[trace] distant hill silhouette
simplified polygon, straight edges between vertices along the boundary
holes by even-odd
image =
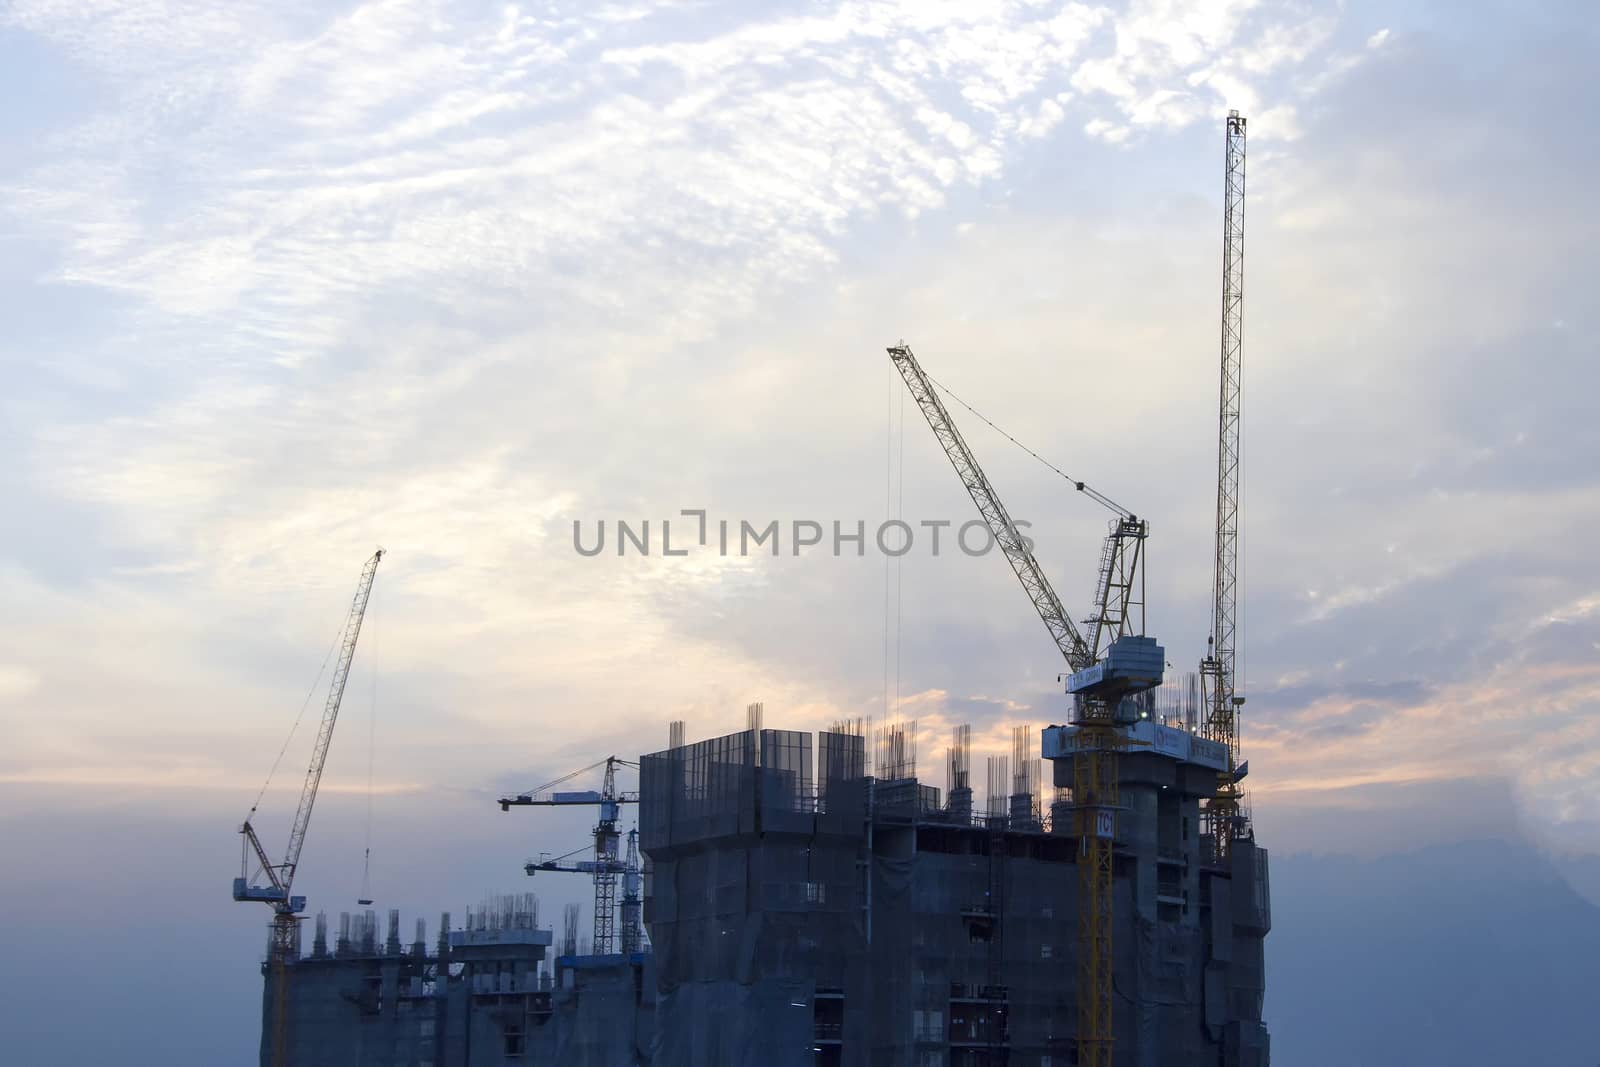
[[[1550,860],[1523,843],[1477,840],[1365,861],[1344,856],[1273,855],[1273,931],[1268,940],[1268,1022],[1273,1035],[1273,1062],[1280,1067],[1415,1067],[1421,1065],[1517,1064],[1526,1067],[1593,1067],[1600,1062],[1600,908],[1570,887]]]

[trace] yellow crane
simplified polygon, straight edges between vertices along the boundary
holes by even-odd
[[[1149,529],[1146,522],[1080,481],[1068,478],[1075,488],[1116,513],[1102,552],[1088,640],[1079,632],[1034,556],[940,399],[938,383],[925,372],[908,346],[902,343],[886,350],[1070,668],[1066,691],[1074,696],[1073,724],[1078,727],[1073,761],[1075,828],[1079,840],[1078,1063],[1084,1067],[1110,1067],[1113,1041],[1112,991],[1113,865],[1122,727],[1129,723],[1122,697],[1160,685],[1165,652],[1144,633],[1143,545]]]

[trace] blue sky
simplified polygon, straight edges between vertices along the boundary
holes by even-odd
[[[1587,66],[1597,31],[1584,5],[1167,2],[530,5],[13,1],[0,8],[0,65],[13,105],[0,114],[1,493],[0,711],[7,840],[84,840],[2,885],[8,894],[115,876],[83,820],[103,802],[150,840],[185,843],[142,877],[147,890],[254,945],[261,919],[223,900],[240,818],[283,739],[374,544],[388,549],[302,879],[314,903],[349,907],[366,798],[366,717],[377,706],[375,775],[393,902],[432,913],[514,878],[517,858],[564,842],[510,834],[485,799],[602,757],[657,747],[675,717],[700,736],[741,726],[744,703],[765,700],[769,725],[819,726],[838,716],[915,716],[936,769],[946,725],[971,720],[977,752],[1004,752],[1011,723],[1061,720],[1055,651],[999,558],[933,557],[583,558],[571,549],[572,520],[668,518],[689,507],[734,520],[968,518],[971,506],[881,352],[904,337],[935,375],[1028,444],[1151,519],[1150,626],[1180,667],[1204,651],[1214,484],[1222,117],[1231,106],[1251,120],[1245,327],[1245,727],[1257,823],[1280,851],[1372,851],[1512,831],[1559,851],[1599,852],[1593,771],[1600,756],[1600,583],[1595,576],[1596,215],[1587,193],[1597,154]],[[1105,516],[984,427],[963,419],[968,435],[1068,603],[1086,606]],[[69,894],[37,903],[46,924],[94,906]],[[484,846],[450,867],[427,859],[444,840]],[[286,827],[295,773],[263,805]]]

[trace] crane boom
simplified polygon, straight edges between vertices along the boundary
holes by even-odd
[[[1097,573],[1095,613],[1087,620],[1094,643],[1084,641],[937,395],[935,385],[904,343],[887,350],[1073,673],[1066,686],[1074,698],[1074,723],[1078,730],[1073,767],[1073,803],[1082,854],[1077,861],[1079,885],[1078,1063],[1084,1067],[1111,1067],[1113,1039],[1113,975],[1114,845],[1119,786],[1119,752],[1123,743],[1116,714],[1122,697],[1160,684],[1162,650],[1143,635],[1144,599],[1142,552],[1148,524],[1075,480],[1074,486],[1116,512]]]
[[[1208,806],[1208,829],[1219,859],[1227,858],[1232,840],[1242,832],[1236,767],[1238,760],[1237,709],[1244,699],[1236,695],[1235,671],[1240,470],[1240,400],[1241,396],[1246,118],[1231,110],[1226,120],[1223,279],[1221,318],[1220,383],[1213,608],[1207,655],[1200,668],[1205,681],[1206,729],[1211,738],[1227,747],[1228,767],[1219,780],[1218,793]]]
[[[378,565],[385,552],[380,548],[365,563],[342,635],[339,657],[331,681],[327,700],[283,861],[277,864],[271,862],[252,824],[253,808],[239,830],[245,841],[245,868],[234,882],[235,900],[266,902],[287,915],[303,910],[304,898],[291,896],[296,869],[305,839],[347,680]],[[248,861],[252,853],[270,886],[248,885]]]
[[[886,349],[912,395],[1057,646],[1074,672],[1092,665],[1095,656],[1067,612],[1021,534],[946,410],[933,384],[907,345],[902,344]]]
[[[380,547],[366,563],[363,569],[343,633],[340,653],[331,679],[327,701],[300,798],[282,868],[282,879],[286,892],[291,887],[308,828],[344,692],[378,565],[384,553]]]
[[[268,903],[275,911],[269,944],[268,973],[273,1000],[271,1054],[273,1067],[286,1067],[288,1060],[288,962],[299,955],[299,913],[305,909],[305,897],[292,895],[292,886],[307,831],[376,572],[385,551],[380,547],[365,563],[343,632],[339,656],[330,684],[329,693],[283,861],[275,865],[270,860],[250,820],[254,806],[239,830],[245,841],[241,875],[233,881],[234,900]],[[251,854],[271,885],[265,886],[249,884]]]
[[[642,910],[641,890],[642,884],[642,871],[638,848],[638,829],[634,828],[628,832],[626,857],[623,863],[623,896],[619,909],[621,926],[620,935],[620,951],[625,955],[631,955],[642,948],[642,930],[640,921]]]

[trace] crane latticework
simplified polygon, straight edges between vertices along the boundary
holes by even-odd
[[[607,759],[603,783],[600,819],[595,831],[595,857],[592,951],[597,955],[608,955],[614,952],[616,877],[619,837],[616,822],[616,759]]]
[[[887,351],[946,454],[1056,644],[1074,671],[1085,668],[1093,661],[1092,653],[1044,574],[1023,537],[955,425],[932,383],[907,345],[901,344]]]
[[[1085,622],[1091,629],[1091,658],[1098,659],[1116,638],[1133,631],[1143,632],[1145,594],[1142,561],[1143,544],[1148,532],[1148,523],[1131,515],[1112,520],[1110,532],[1104,543],[1095,596],[1095,612]]]
[[[1240,792],[1237,779],[1238,747],[1237,710],[1244,700],[1236,694],[1235,661],[1236,646],[1240,469],[1240,423],[1246,157],[1246,118],[1230,110],[1226,124],[1223,276],[1213,618],[1207,658],[1200,665],[1205,684],[1207,734],[1228,749],[1228,769],[1219,776],[1217,793],[1206,808],[1207,831],[1219,862],[1225,862],[1231,850],[1231,842],[1246,831],[1241,823]]]
[[[1119,754],[1121,735],[1112,723],[1112,707],[1101,701],[1086,702],[1084,717],[1079,721],[1078,750],[1073,761],[1076,829],[1081,845],[1078,866],[1080,910],[1079,914],[1078,1047],[1080,1067],[1111,1067],[1113,1050],[1113,929],[1115,814],[1118,803]]]
[[[1094,641],[1085,642],[940,400],[936,386],[904,343],[887,351],[1072,672],[1088,669],[1118,638],[1144,629],[1143,545],[1148,525],[1095,491],[1089,495],[1117,513],[1097,568],[1095,610],[1087,621]],[[1112,934],[1113,928],[1113,858],[1121,735],[1116,719],[1117,694],[1107,699],[1086,692],[1077,698],[1074,722],[1080,730],[1079,751],[1074,761],[1074,801],[1080,842],[1079,928],[1080,932],[1078,1045],[1079,1063],[1110,1067],[1113,1036]],[[1087,487],[1069,478],[1080,492]]]
[[[1090,1067],[1112,1067],[1114,1032],[1113,995],[1114,851],[1123,735],[1117,724],[1118,695],[1108,699],[1090,695],[1080,698],[1075,724],[1078,728],[1077,749],[1073,763],[1073,797],[1079,843],[1079,960],[1077,1040],[1078,1063]],[[1148,524],[1128,514],[1114,521],[1101,558],[1095,615],[1088,620],[1094,638],[1093,657],[1099,658],[1119,638],[1144,629],[1143,546]]]
[[[634,829],[628,832],[627,838],[626,857],[623,863],[624,893],[620,910],[621,918],[621,928],[619,936],[620,950],[624,955],[630,955],[641,950],[643,946],[643,934],[640,921],[642,903],[640,894],[641,882],[641,863],[638,848],[638,830]]]
[[[276,1067],[285,1065],[288,1045],[287,964],[300,956],[299,912],[304,909],[304,899],[291,893],[300,855],[302,851],[376,573],[384,552],[380,547],[364,565],[341,638],[339,654],[330,683],[327,700],[283,860],[273,865],[251,823],[254,807],[239,830],[244,840],[244,868],[234,884],[234,899],[269,903],[274,909],[268,951],[273,1007],[271,1063]],[[269,882],[267,887],[249,885],[249,867],[252,856]]]

